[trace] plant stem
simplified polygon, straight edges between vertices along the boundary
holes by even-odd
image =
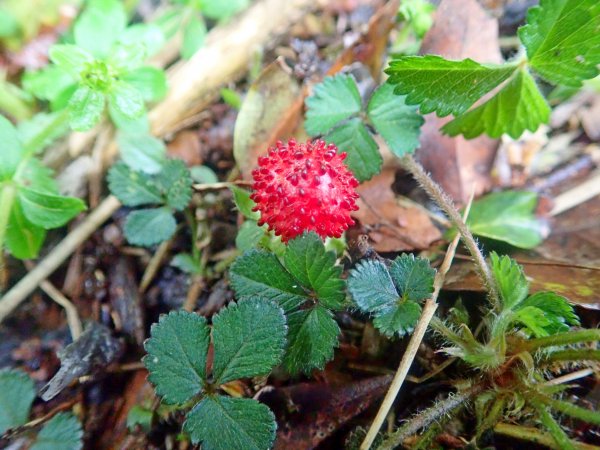
[[[600,413],[576,405],[570,402],[557,399],[538,394],[534,394],[536,400],[559,412],[590,424],[600,425]]]
[[[473,257],[477,271],[484,284],[489,294],[490,300],[496,309],[500,310],[500,298],[496,283],[491,271],[472,234],[468,228],[455,207],[453,202],[437,183],[427,174],[421,164],[414,159],[412,155],[406,155],[400,160],[403,167],[410,172],[418,183],[446,214],[461,234],[463,242]]]
[[[504,423],[498,423],[494,428],[494,432],[500,434],[514,438],[532,442],[536,444],[540,444],[551,448],[556,446],[556,443],[552,436],[536,428],[515,425]],[[579,442],[571,441],[571,444],[578,450],[600,450],[600,447]]]
[[[572,349],[554,352],[546,356],[541,362],[543,364],[556,362],[561,361],[600,361],[600,350],[588,348],[584,349]]]
[[[537,411],[540,417],[541,423],[547,428],[555,442],[561,450],[574,450],[575,447],[560,425],[552,416],[548,410],[546,405],[534,400],[529,402]]]
[[[11,211],[13,206],[17,191],[15,187],[10,183],[6,183],[1,187],[0,198],[0,267],[3,267],[3,259],[4,243]]]
[[[585,330],[571,331],[539,338],[531,339],[523,342],[524,350],[532,352],[544,347],[560,346],[585,342],[600,341],[600,329],[583,329]]]

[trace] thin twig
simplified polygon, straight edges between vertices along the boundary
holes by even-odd
[[[138,290],[140,294],[144,293],[154,278],[161,266],[162,262],[164,258],[167,254],[173,242],[173,238],[161,243],[147,265],[141,280],[140,285]]]
[[[412,364],[431,320],[437,308],[437,298],[444,283],[445,277],[451,265],[460,237],[460,233],[457,234],[447,249],[445,257],[439,270],[436,274],[433,285],[434,289],[431,298],[426,301],[425,305],[406,350],[401,360],[397,371],[393,379],[389,389],[375,418],[367,434],[360,447],[360,450],[367,450],[370,448],[386,418],[396,398]],[[473,198],[472,194],[464,213],[464,221],[468,216]]]
[[[588,369],[583,369],[558,377],[547,381],[542,385],[547,386],[552,386],[571,382],[576,380],[590,375],[594,373],[594,369],[586,368]]]
[[[476,268],[489,294],[492,303],[495,307],[499,307],[500,303],[499,292],[494,278],[491,271],[472,234],[468,228],[455,207],[453,202],[437,183],[427,174],[421,164],[414,159],[412,155],[406,155],[401,159],[401,163],[405,169],[411,173],[415,179],[432,199],[438,204],[457,228],[461,235],[464,243],[474,260]]]
[[[67,317],[67,321],[73,342],[76,341],[82,333],[82,325],[76,308],[70,300],[58,289],[49,281],[45,280],[40,283],[41,289],[55,302],[64,308]]]

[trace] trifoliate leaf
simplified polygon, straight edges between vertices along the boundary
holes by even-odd
[[[21,205],[20,200],[16,198],[10,212],[9,222],[6,231],[6,244],[11,254],[15,257],[21,259],[31,259],[37,257],[46,235],[46,231],[41,227],[33,224],[24,215]]]
[[[538,200],[536,192],[529,192],[506,191],[487,195],[473,203],[466,223],[473,234],[505,242],[517,247],[529,249],[535,247],[541,243],[544,226],[542,222],[535,217],[535,210]]]
[[[274,416],[267,406],[253,399],[235,398],[220,396],[206,397],[189,412],[183,428],[190,436],[193,443],[197,444],[201,442],[203,450],[230,450],[234,449],[255,450],[265,450],[270,448],[275,438],[275,432],[277,427]]]
[[[546,331],[546,327],[550,326],[551,322],[541,309],[534,306],[525,306],[520,308],[514,312],[514,321],[523,324],[536,337],[542,337],[550,334]]]
[[[388,311],[394,303],[398,301],[400,296],[386,267],[381,261],[375,260],[362,260],[350,272],[347,283],[349,291],[358,308],[364,312],[373,313],[378,313]]]
[[[31,406],[36,394],[34,383],[27,374],[18,370],[8,369],[2,369],[0,372],[0,436],[8,429],[25,424],[27,422]]]
[[[119,132],[117,135],[117,141],[122,159],[130,167],[134,170],[154,174],[158,173],[162,170],[166,157],[166,147],[162,140],[156,138],[147,133],[129,133]]]
[[[115,82],[108,95],[108,100],[111,107],[127,118],[134,119],[144,115],[145,109],[144,100],[140,91],[137,90],[134,86],[124,82]]]
[[[0,140],[2,147],[0,154],[0,180],[6,180],[11,179],[17,167],[21,161],[23,148],[16,129],[14,127],[5,117],[0,115]]]
[[[80,73],[85,69],[86,65],[94,60],[93,56],[86,50],[75,45],[65,44],[58,44],[51,47],[49,51],[49,58],[61,71],[66,72],[76,79],[79,79]],[[59,85],[66,84],[66,80],[63,81],[61,72],[49,73],[50,79],[44,80],[44,84],[54,81],[60,81]]]
[[[535,307],[541,310],[548,323],[543,327],[547,335],[568,331],[571,326],[579,325],[579,319],[572,306],[568,303],[567,299],[552,292],[537,292],[526,299],[519,305],[518,312],[522,308]]]
[[[436,112],[438,116],[444,117],[450,114],[457,115],[462,114],[480,98],[508,78],[516,69],[516,65],[504,65],[480,64],[470,59],[459,61],[451,61],[438,56],[429,55],[425,56],[406,56],[393,60],[385,71],[389,76],[388,82],[395,86],[394,93],[401,95],[406,95],[405,103],[409,105],[418,104],[421,114]]]
[[[104,95],[100,92],[93,90],[86,86],[79,86],[71,97],[68,104],[69,112],[69,122],[72,129],[76,131],[86,131],[94,127],[100,119],[104,110],[105,102]]]
[[[380,171],[383,161],[378,149],[377,145],[365,126],[359,118],[354,118],[344,123],[336,128],[324,138],[329,143],[334,143],[341,151],[348,153],[345,162],[358,180],[362,182],[368,180]]]
[[[244,189],[240,188],[236,186],[230,186],[230,190],[232,191],[234,197],[234,201],[236,206],[238,210],[242,215],[248,219],[257,220],[260,218],[260,213],[252,209],[257,205],[250,197],[251,193]]]
[[[316,306],[306,310],[299,310],[288,315],[288,345],[283,363],[289,373],[294,374],[302,372],[307,373],[314,369],[323,369],[326,362],[333,358],[335,346],[337,348],[340,330],[330,311],[322,306]]]
[[[390,267],[389,271],[395,285],[403,298],[415,301],[425,300],[430,297],[433,291],[433,284],[435,275],[435,271],[430,265],[428,260],[421,258],[416,258],[411,254],[403,254],[394,260]]]
[[[182,404],[201,392],[206,375],[206,359],[209,347],[210,331],[205,318],[196,314],[184,311],[174,311],[166,315],[161,316],[158,323],[151,325],[151,336],[144,345],[148,354],[144,357],[143,362],[149,372],[149,380],[156,388],[157,394],[163,397],[165,402],[171,404]]]
[[[306,99],[305,103],[307,108],[305,124],[305,128],[308,134],[313,136],[325,134],[342,121],[360,112],[362,104],[361,97],[353,77],[349,75],[341,74],[330,77],[326,77],[324,81],[314,87],[312,95]]]
[[[204,43],[206,37],[207,31],[206,25],[203,19],[199,15],[193,14],[184,26],[183,31],[183,40],[181,48],[181,56],[185,59],[190,59]]]
[[[505,308],[512,309],[523,301],[527,296],[529,289],[529,284],[525,277],[522,267],[515,261],[506,255],[500,256],[493,251],[490,255],[492,270],[498,286]]]
[[[76,22],[74,28],[74,35],[76,44],[81,47],[93,53],[96,57],[100,58],[108,56],[113,45],[118,39],[125,28],[127,20],[126,14],[122,2],[115,0],[94,0],[89,2],[87,7]]]
[[[235,242],[236,248],[241,251],[246,251],[255,248],[260,242],[265,235],[266,230],[265,230],[264,226],[258,226],[257,222],[253,220],[247,220],[239,227]]]
[[[135,171],[123,163],[117,163],[110,168],[107,179],[110,191],[114,195],[126,206],[137,206],[151,204],[162,204],[164,200],[159,189],[150,176],[144,173]]]
[[[161,171],[156,177],[157,186],[165,193],[167,205],[176,210],[182,210],[186,208],[191,200],[192,192],[192,181],[189,169],[182,160],[176,159],[168,159],[165,163]]]
[[[24,215],[32,223],[46,229],[56,228],[64,225],[75,216],[86,209],[85,204],[79,198],[67,197],[39,192],[29,188],[21,187],[19,190],[18,195]]]
[[[143,209],[134,211],[129,214],[125,222],[124,229],[125,236],[130,243],[134,245],[145,246],[151,246],[167,240],[175,233],[176,227],[176,221],[169,209],[165,208],[155,208],[153,209]]]
[[[541,0],[540,5],[530,9],[527,16],[527,24],[519,29],[518,34],[526,49],[529,60],[529,65],[547,80],[555,84],[579,87],[584,80],[593,78],[599,74],[598,67],[600,60],[600,3],[596,0]]]
[[[408,153],[412,153],[419,145],[420,128],[424,122],[423,117],[417,113],[417,107],[405,104],[405,97],[393,94],[394,88],[391,84],[385,83],[376,90],[370,100],[368,105],[367,112],[368,116],[376,130],[383,138],[392,152],[397,156],[401,157]]]
[[[498,138],[503,134],[507,134],[513,138],[519,138],[525,130],[536,131],[540,124],[545,123],[549,120],[550,108],[537,87],[534,80],[530,74],[524,70],[519,70],[517,74],[493,97],[483,104],[457,117],[442,127],[442,131],[451,136],[462,134],[465,138],[470,139],[485,133],[491,137]]]
[[[383,334],[389,337],[398,336],[400,337],[413,331],[419,319],[421,312],[421,306],[415,302],[408,300],[397,302],[394,308],[390,311],[381,313],[374,318],[373,325]]]
[[[76,417],[69,413],[60,413],[56,415],[44,425],[37,437],[34,444],[31,446],[31,450],[78,450],[83,448],[83,430],[79,421]]]
[[[342,307],[345,298],[344,281],[340,278],[342,270],[341,266],[336,266],[336,253],[326,251],[323,241],[317,234],[310,232],[297,237],[289,242],[284,257],[284,264],[287,269],[302,285],[315,293],[318,302],[329,309],[338,309]]]
[[[226,1],[218,0],[203,0],[201,4],[201,12],[207,17],[216,20],[221,20],[229,17],[246,8],[249,4],[249,0],[230,0]]]
[[[308,299],[308,295],[302,288],[299,282],[286,271],[274,254],[260,250],[250,250],[245,253],[234,262],[230,270],[231,284],[239,299],[257,296],[277,302],[287,313],[297,308]]]
[[[121,76],[123,80],[140,92],[144,100],[153,102],[161,99],[167,94],[167,85],[166,76],[164,71],[153,67],[142,67],[126,73]]]
[[[286,342],[287,327],[283,310],[271,301],[258,298],[254,298],[231,304],[213,317],[213,328],[212,335],[214,346],[213,378],[218,385],[240,378],[265,375],[281,362]]]

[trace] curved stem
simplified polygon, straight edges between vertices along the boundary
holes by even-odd
[[[531,339],[524,341],[522,345],[526,351],[533,352],[543,347],[560,346],[585,342],[600,341],[600,329],[583,329],[585,330],[571,331],[539,338]]]

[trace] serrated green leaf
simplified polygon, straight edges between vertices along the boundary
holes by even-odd
[[[418,321],[421,313],[421,308],[419,304],[412,301],[407,300],[405,301],[397,302],[395,306],[392,310],[378,314],[373,320],[373,324],[383,335],[390,337],[396,336],[401,337],[412,332]]]
[[[165,193],[167,205],[176,210],[182,210],[186,208],[191,200],[192,192],[192,181],[189,169],[182,160],[176,159],[168,159],[160,172],[156,177],[157,186]]]
[[[72,77],[78,80],[82,71],[83,71],[87,64],[91,63],[94,59],[92,55],[86,50],[75,45],[67,44],[58,44],[52,46],[49,51],[49,58],[60,70],[66,72]],[[43,81],[47,83],[51,82],[57,79],[66,84],[66,80],[64,80],[59,72],[49,72],[50,79]]]
[[[207,17],[216,20],[222,20],[230,17],[248,7],[249,3],[249,0],[230,0],[226,1],[218,0],[203,0],[201,3],[201,12]]]
[[[570,326],[580,325],[579,319],[572,306],[568,303],[567,299],[552,292],[538,292],[525,299],[519,306],[517,313],[523,308],[534,307],[541,310],[547,323],[543,326],[545,334],[535,333],[538,336],[553,334],[569,331]]]
[[[157,68],[151,67],[141,67],[126,73],[121,76],[121,79],[133,87],[140,92],[144,100],[153,102],[161,99],[167,94],[167,82],[165,72]]]
[[[199,263],[195,260],[191,254],[187,253],[179,253],[173,258],[171,262],[171,266],[175,267],[186,273],[191,274],[198,274],[202,272],[202,269]]]
[[[76,417],[69,413],[62,412],[56,415],[44,425],[37,437],[34,444],[31,446],[31,450],[78,450],[83,448],[83,430],[79,421]]]
[[[405,97],[393,94],[394,88],[391,84],[385,83],[378,88],[374,93],[369,102],[367,110],[368,116],[376,130],[383,138],[392,152],[397,156],[401,157],[408,153],[413,153],[415,149],[419,146],[420,129],[424,122],[423,117],[417,113],[417,107],[405,104]]]
[[[525,277],[522,267],[515,261],[506,255],[500,256],[493,251],[490,255],[492,270],[498,286],[505,308],[509,309],[513,308],[522,302],[527,296],[529,289],[529,284]]]
[[[100,92],[93,90],[86,86],[79,86],[71,97],[68,103],[70,123],[71,128],[76,131],[86,131],[94,127],[100,119],[104,110],[105,102],[104,95]]]
[[[380,171],[383,161],[378,149],[378,147],[365,126],[359,118],[355,118],[346,122],[335,129],[324,138],[329,143],[334,143],[338,148],[340,152],[346,152],[347,156],[345,163],[350,168],[357,179],[362,182],[368,180]]]
[[[17,197],[14,202],[11,210],[5,238],[7,247],[13,256],[20,259],[29,259],[37,257],[46,235],[44,228],[35,225],[28,220],[23,213],[20,201]]]
[[[520,38],[526,48],[530,66],[551,83],[577,87],[581,86],[583,80],[594,78],[599,73],[598,68],[600,61],[600,3],[596,0],[541,0],[539,5],[528,10],[527,24],[520,28],[518,32]]]
[[[238,210],[242,215],[248,219],[257,220],[260,218],[260,213],[256,211],[253,211],[253,209],[257,204],[250,198],[251,192],[233,185],[229,187],[233,194],[235,204]]]
[[[519,322],[529,329],[536,338],[549,335],[545,328],[551,324],[550,320],[546,316],[542,310],[534,306],[523,306],[514,312],[514,321]]]
[[[162,140],[154,137],[147,133],[137,133],[119,132],[117,135],[117,141],[122,159],[130,167],[134,170],[148,173],[149,174],[157,174],[162,170],[166,159],[166,147]]]
[[[2,147],[0,151],[0,180],[4,180],[11,179],[17,167],[21,161],[23,148],[16,129],[14,127],[5,117],[0,115],[0,140]]]
[[[277,427],[274,416],[267,406],[253,399],[235,398],[220,396],[213,396],[205,398],[188,413],[183,430],[189,434],[193,443],[197,444],[201,442],[203,450],[231,450],[235,449],[254,450],[265,450],[270,448],[275,438],[275,432]]]
[[[13,179],[17,184],[34,190],[40,192],[54,195],[58,195],[58,191],[57,184],[53,177],[53,171],[47,167],[37,158],[30,158],[25,164],[22,171],[20,171]]]
[[[307,374],[314,369],[323,369],[325,364],[333,358],[335,349],[338,345],[340,330],[330,311],[319,305],[307,310],[299,310],[288,315],[288,345],[283,363],[289,373],[294,374],[302,372]]]
[[[231,267],[230,272],[231,284],[239,299],[257,296],[277,302],[287,313],[296,309],[309,298],[298,281],[287,272],[274,254],[265,251],[253,249],[238,257]]]
[[[377,314],[378,313],[387,311],[398,301],[400,296],[389,273],[387,267],[379,260],[365,260],[359,262],[354,269],[351,270],[347,282],[348,290],[359,309],[365,312]]]
[[[102,58],[108,56],[114,43],[116,42],[126,26],[127,18],[122,3],[116,0],[92,0],[76,22],[74,28],[74,35],[76,44],[94,54],[94,56]]]
[[[442,127],[442,131],[451,136],[462,134],[465,138],[470,139],[485,133],[491,137],[498,138],[503,134],[507,134],[513,138],[518,139],[525,130],[536,131],[541,124],[548,122],[550,115],[550,108],[537,87],[534,80],[530,74],[524,70],[519,70],[517,74],[495,95],[483,104],[457,117]]]
[[[109,102],[108,107],[109,117],[118,130],[120,132],[133,135],[150,135],[150,126],[147,114],[143,114],[139,117],[131,118],[124,115],[117,110]]]
[[[10,369],[0,369],[0,436],[8,429],[25,424],[27,422],[31,407],[36,394],[34,383],[27,374],[18,370]]]
[[[258,298],[254,298],[233,303],[213,317],[213,329],[212,333],[214,345],[213,379],[219,385],[236,379],[269,374],[272,368],[280,363],[285,348],[287,328],[283,310],[271,301]]]
[[[129,214],[125,222],[124,229],[125,236],[130,243],[134,245],[145,246],[151,246],[167,240],[175,233],[176,227],[176,221],[169,209],[165,208],[154,208],[152,209],[143,209],[134,211]]]
[[[27,219],[34,224],[46,229],[58,228],[64,225],[75,216],[87,208],[81,199],[57,195],[53,195],[37,191],[30,188],[20,187],[18,193],[18,197],[24,214]]]
[[[438,56],[429,55],[425,56],[404,56],[392,61],[385,71],[389,76],[388,83],[395,85],[394,93],[406,96],[405,102],[410,105],[418,104],[421,114],[436,112],[439,117],[444,117],[450,114],[457,115],[462,114],[480,98],[511,76],[518,66],[506,64],[502,65],[480,64],[470,59],[459,61],[451,61]]]
[[[415,301],[419,301],[424,300],[430,297],[433,291],[433,284],[435,275],[435,271],[430,265],[428,260],[421,258],[416,258],[411,254],[403,254],[394,260],[390,267],[389,271],[395,285],[403,298]]]
[[[157,394],[161,396],[166,403],[173,404],[180,404],[189,400],[203,389],[203,384],[206,377],[206,360],[209,347],[210,331],[205,318],[196,314],[184,311],[174,311],[166,315],[161,316],[158,323],[151,325],[151,337],[146,342],[144,346],[147,353],[143,360],[144,364],[149,372],[149,380],[156,388]]]
[[[184,26],[183,31],[183,41],[181,49],[181,56],[185,59],[190,59],[196,52],[199,48],[203,46],[206,38],[207,31],[205,21],[199,16],[195,14],[192,15]]]
[[[235,239],[236,248],[241,251],[246,251],[256,247],[264,236],[266,231],[264,227],[259,227],[256,221],[252,220],[246,220],[239,228]]]
[[[160,27],[154,23],[137,23],[126,28],[119,38],[119,43],[128,44],[140,43],[144,45],[146,49],[146,54],[148,57],[153,55],[161,49],[165,43],[165,37]]]
[[[517,247],[529,249],[535,247],[541,243],[543,234],[544,226],[542,222],[535,217],[535,209],[538,201],[537,194],[533,192],[517,191],[505,191],[490,194],[474,202],[470,211],[467,223],[473,234],[505,242]]]
[[[326,77],[322,83],[316,85],[313,90],[313,94],[306,99],[305,102],[307,109],[305,123],[305,128],[308,134],[312,136],[329,133],[330,130],[341,122],[360,112],[362,105],[361,97],[353,77],[349,75],[341,74],[329,77]]]
[[[143,98],[141,93],[132,85],[123,81],[114,83],[108,95],[108,99],[111,106],[113,108],[118,112],[128,118],[134,119],[142,116],[145,112],[145,107]]]
[[[40,99],[52,102],[64,91],[69,87],[74,85],[75,81],[74,77],[70,73],[55,65],[47,65],[44,69],[33,72],[25,72],[21,80],[23,88],[28,92]]]
[[[341,279],[342,267],[336,265],[336,256],[334,252],[327,252],[322,240],[317,234],[310,232],[297,237],[289,242],[284,257],[284,264],[287,269],[302,285],[315,293],[318,303],[330,309],[338,309],[342,307],[345,297],[344,287],[346,283]]]
[[[162,204],[164,200],[159,189],[154,182],[151,177],[141,172],[131,170],[130,167],[123,163],[117,163],[110,168],[107,178],[110,191],[114,195],[126,206],[137,206],[151,204]]]

